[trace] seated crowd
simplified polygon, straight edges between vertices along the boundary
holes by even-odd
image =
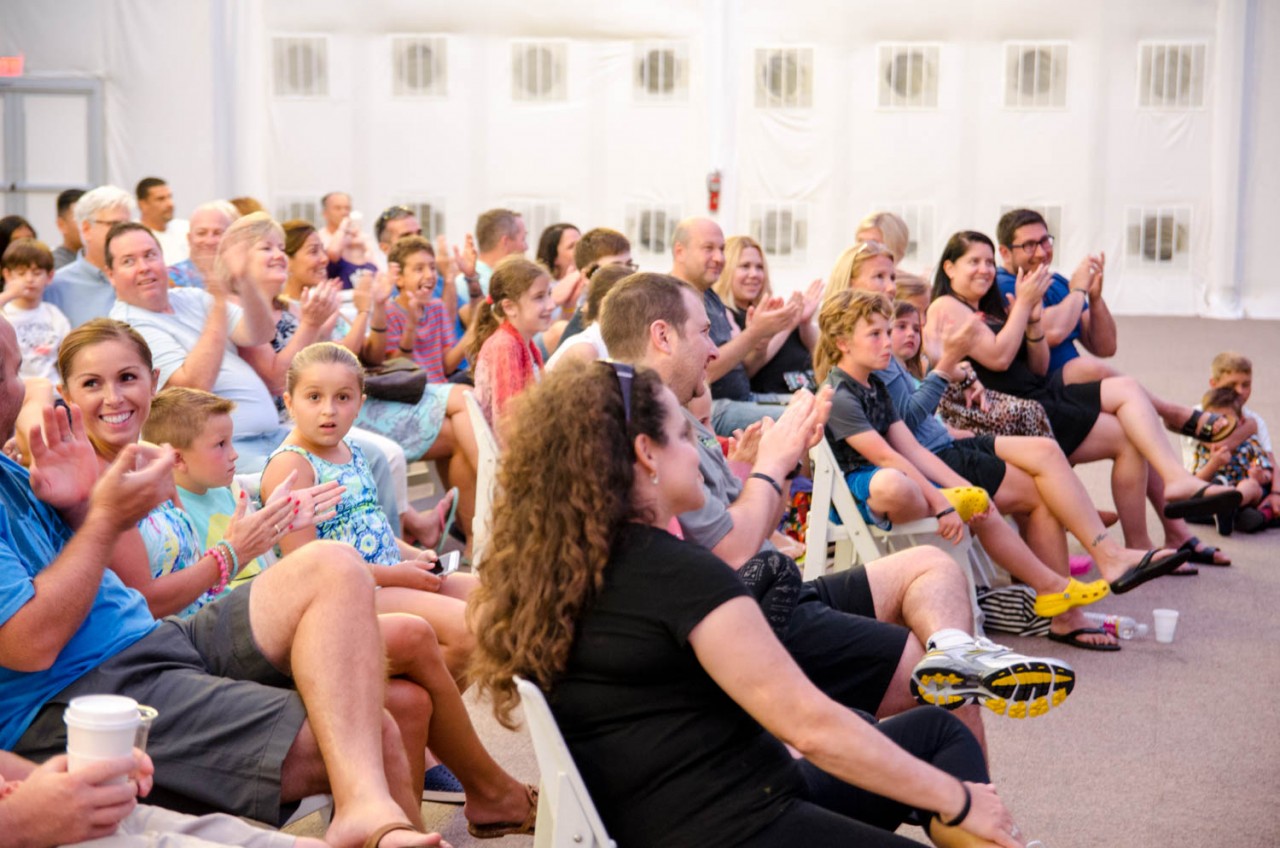
[[[1264,422],[1250,411],[1251,361],[1229,352],[1214,359],[1208,394],[1194,408],[1158,397],[1104,362],[1120,342],[1103,294],[1105,256],[1086,256],[1067,278],[1052,271],[1054,238],[1035,211],[1009,211],[991,238],[968,230],[949,239],[931,283],[898,269],[909,235],[896,214],[868,215],[828,276],[787,297],[774,294],[762,245],[700,217],[676,225],[668,273],[640,272],[622,232],[556,223],[541,234],[533,261],[522,216],[505,208],[484,212],[459,247],[426,239],[412,209],[388,207],[367,234],[343,191],[323,197],[324,222],[276,222],[245,198],[199,204],[184,222],[163,179],[145,178],[132,194],[109,185],[59,196],[55,251],[17,215],[0,220],[0,440],[0,795],[0,832],[35,847],[111,837],[109,844],[314,844],[221,815],[279,825],[306,795],[332,794],[331,846],[444,845],[423,827],[422,798],[461,800],[469,832],[478,839],[534,832],[539,793],[499,767],[478,738],[460,694],[476,682],[504,724],[515,723],[517,675],[541,686],[608,830],[623,845],[910,845],[895,829],[913,822],[940,846],[1028,844],[989,780],[982,712],[1033,718],[1061,705],[1077,684],[1069,661],[1019,654],[975,634],[970,585],[944,547],[971,533],[995,562],[1032,591],[1051,640],[1078,650],[1120,651],[1115,632],[1091,625],[1082,609],[1107,595],[1230,558],[1192,535],[1187,520],[1254,533],[1280,523],[1272,450]],[[865,523],[881,527],[934,518],[941,547],[919,546],[805,582],[783,517],[809,476],[808,451],[826,438]],[[63,711],[75,696],[120,693],[158,709],[146,752],[69,772]],[[503,448],[487,543],[469,572],[441,573],[437,552],[452,545],[469,561],[480,463],[476,427],[490,428]],[[407,465],[432,460],[448,492],[425,514],[408,501]],[[1072,465],[1110,458],[1115,514],[1094,507]],[[1146,526],[1148,500],[1162,522],[1159,546]],[[1189,438],[1181,459],[1167,441],[1166,427]],[[472,423],[464,393],[473,390],[484,420]],[[1085,552],[1069,558],[1067,532]]]

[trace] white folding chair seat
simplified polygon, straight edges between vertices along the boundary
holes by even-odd
[[[472,527],[472,570],[478,570],[484,547],[487,543],[491,524],[491,513],[495,491],[500,452],[496,438],[485,417],[473,392],[468,390],[464,392],[464,398],[478,447],[477,486],[475,500],[475,509]]]
[[[974,636],[982,635],[983,612],[977,603],[975,571],[983,585],[990,585],[995,568],[977,540],[971,537],[967,527],[960,543],[955,545],[937,535],[938,522],[932,518],[899,524],[887,531],[868,524],[863,518],[836,462],[831,446],[824,438],[810,450],[813,467],[813,494],[808,519],[804,573],[805,580],[811,580],[827,572],[849,569],[859,562],[865,563],[893,552],[923,544],[931,544],[946,552],[959,564],[967,579],[974,618]],[[827,552],[830,543],[835,544],[835,557],[829,570]],[[833,508],[841,523],[832,522],[831,513]]]
[[[523,713],[530,731],[541,777],[534,848],[616,848],[616,843],[607,833],[541,690],[530,682],[516,676],[515,681],[520,694]]]

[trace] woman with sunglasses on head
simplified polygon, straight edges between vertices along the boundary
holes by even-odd
[[[621,845],[857,845],[906,846],[915,844],[890,832],[907,819],[917,820],[939,846],[1023,846],[1011,816],[989,782],[981,750],[968,730],[943,709],[921,708],[878,724],[837,704],[813,686],[778,642],[754,599],[735,572],[706,550],[665,532],[672,516],[701,506],[697,448],[674,396],[653,372],[611,363],[566,363],[514,401],[507,453],[500,471],[492,540],[469,612],[479,642],[473,667],[477,681],[492,694],[499,719],[509,725],[518,700],[512,675],[529,678],[543,689],[605,825]],[[784,741],[807,759],[793,759]]]

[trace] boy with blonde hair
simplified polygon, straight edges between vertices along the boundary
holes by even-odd
[[[203,549],[211,548],[224,538],[241,500],[248,511],[252,498],[234,482],[237,453],[232,443],[233,429],[231,413],[235,406],[234,402],[205,391],[182,387],[169,387],[153,397],[150,414],[142,429],[142,437],[153,444],[170,444],[175,452],[174,476],[183,509],[193,521]],[[230,586],[236,588],[258,574],[267,565],[260,558],[242,568]]]

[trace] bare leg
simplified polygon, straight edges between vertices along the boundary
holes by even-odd
[[[404,676],[426,690],[431,699],[429,734],[425,739],[434,753],[458,778],[467,793],[464,814],[469,821],[479,824],[523,821],[529,810],[529,801],[523,785],[503,770],[485,749],[476,733],[457,687],[443,659],[441,650],[429,625],[416,615],[379,615],[387,645],[390,673]]]
[[[373,582],[366,566],[348,545],[318,541],[287,557],[255,579],[250,598],[250,620],[255,641],[267,659],[292,676],[308,710],[307,732],[300,734],[284,765],[291,782],[285,797],[293,799],[314,786],[292,783],[297,777],[314,777],[321,752],[335,803],[335,816],[328,834],[329,841],[340,846],[360,844],[372,831],[389,822],[407,822],[420,829],[422,824],[399,727],[381,707],[389,695],[385,680],[383,647],[374,620]],[[392,699],[397,707],[424,706],[426,693],[410,684],[398,685]],[[399,831],[383,840],[384,847],[428,844],[420,834]]]
[[[1086,357],[1077,357],[1063,366],[1064,383],[1069,384],[1100,382],[1107,379],[1126,376],[1110,365],[1100,360]],[[1157,415],[1167,430],[1177,433],[1193,414],[1193,409],[1188,406],[1168,401],[1157,396],[1139,384],[1139,388],[1146,395]],[[1215,431],[1220,431],[1230,424],[1224,418],[1215,425]]]
[[[1022,469],[1006,460],[1007,468],[1005,478],[994,496],[994,502],[1001,513],[1012,516],[1017,521],[1028,546],[1041,561],[1060,574],[1068,574],[1068,554],[1065,535],[1062,526],[1044,498],[1035,479]],[[1039,440],[1053,445],[1057,449],[1051,439]],[[1063,457],[1062,464],[1071,472]]]
[[[1126,547],[1149,549],[1152,545],[1146,525],[1145,484],[1147,473],[1144,459],[1133,444],[1127,439],[1119,422],[1114,416],[1102,413],[1085,440],[1069,457],[1073,464],[1109,459],[1113,460],[1111,480],[1113,497],[1119,514]]]
[[[475,640],[465,623],[465,601],[442,593],[435,593],[399,587],[384,587],[377,592],[376,603],[379,614],[402,613],[414,615],[426,620],[431,626],[440,645],[446,664],[461,688],[465,688],[465,675],[468,662],[475,645]],[[448,582],[453,582],[452,576]]]
[[[906,625],[923,645],[932,635],[943,629],[955,629],[972,634],[972,609],[969,599],[968,581],[956,563],[942,551],[932,546],[920,546],[869,562],[865,567],[878,620]]]
[[[1016,466],[1030,475],[1044,502],[1050,510],[1077,538],[1096,563],[1103,577],[1110,582],[1116,580],[1130,567],[1139,562],[1150,545],[1141,548],[1127,548],[1111,538],[1081,481],[1071,468],[1056,442],[1050,439],[1022,437],[997,437],[996,453],[1012,467]],[[1040,556],[1059,573],[1066,574],[1066,569],[1059,569],[1056,561]],[[1031,545],[1033,550],[1039,551],[1035,545]]]

